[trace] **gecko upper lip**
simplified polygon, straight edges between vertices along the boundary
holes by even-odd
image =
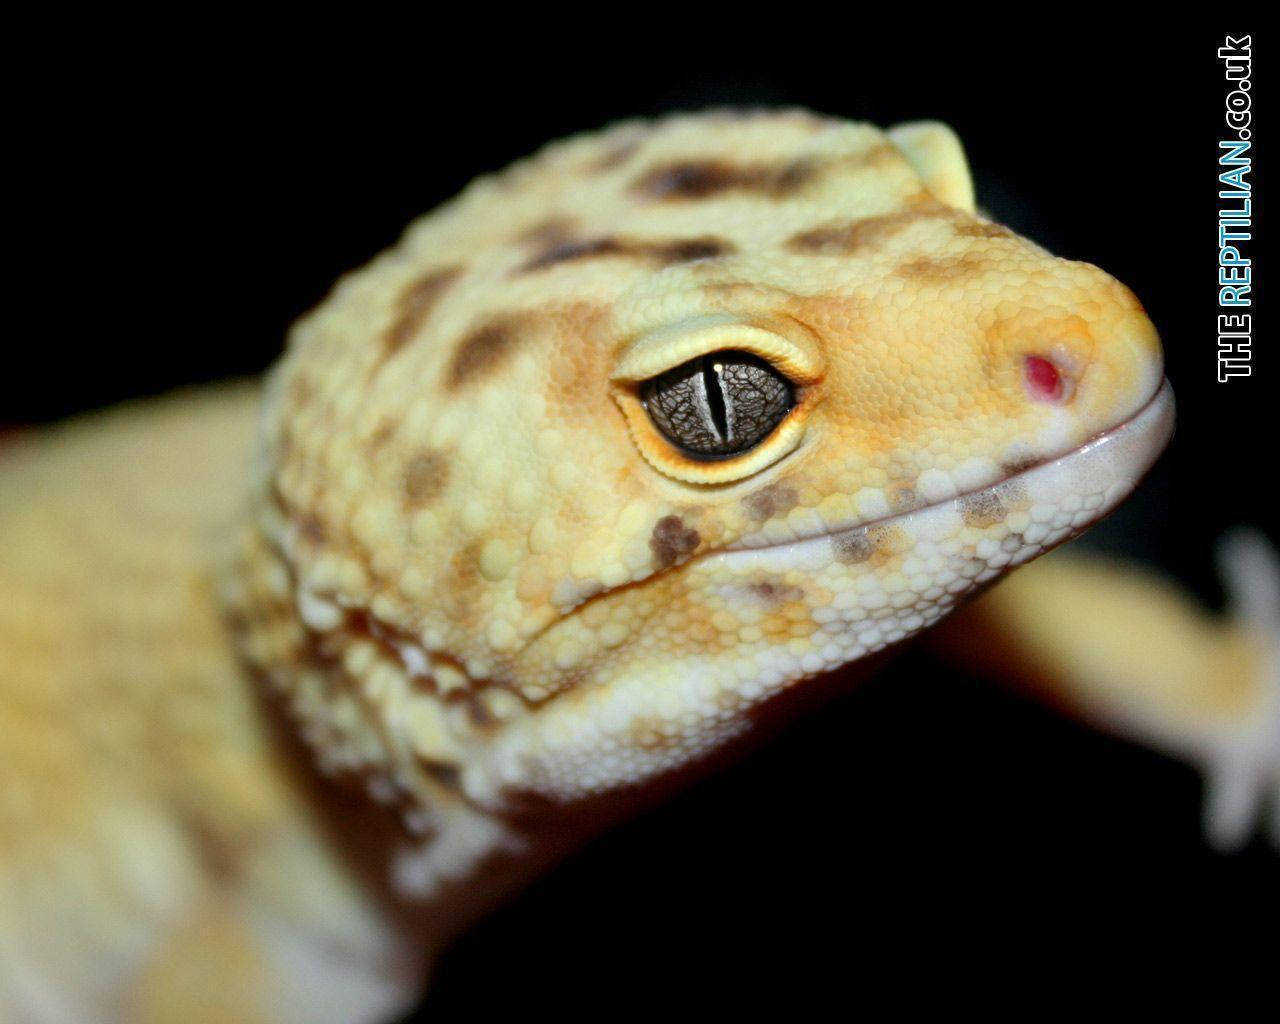
[[[1096,486],[1105,485],[1106,499],[1091,521],[1095,521],[1110,512],[1145,476],[1171,438],[1174,424],[1174,397],[1169,381],[1163,377],[1160,385],[1146,402],[1127,419],[1094,435],[1082,444],[1060,455],[1047,458],[1006,477],[931,504],[890,514],[874,520],[814,533],[779,543],[748,546],[740,543],[721,549],[721,554],[746,555],[783,550],[904,521],[910,518],[956,506],[976,496],[1006,487],[1016,481],[1025,481],[1033,495],[1043,490],[1068,494],[1086,483]],[[1045,486],[1029,486],[1037,482]]]

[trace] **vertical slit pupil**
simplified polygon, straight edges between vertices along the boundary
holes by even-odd
[[[715,369],[713,357],[703,357],[703,372],[704,384],[713,424],[721,441],[728,441],[728,432],[727,413],[725,399],[718,374]]]

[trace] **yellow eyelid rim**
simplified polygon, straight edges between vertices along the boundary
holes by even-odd
[[[640,383],[681,365],[689,360],[723,350],[746,351],[764,359],[798,387],[813,383],[822,376],[823,362],[818,347],[799,324],[786,335],[728,318],[702,317],[642,336],[630,345],[620,358],[612,378],[615,383]]]

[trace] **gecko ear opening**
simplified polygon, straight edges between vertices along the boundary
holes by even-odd
[[[921,121],[902,123],[889,129],[887,133],[891,141],[905,156],[931,193],[942,202],[969,213],[975,213],[975,195],[970,171],[961,143],[951,128],[941,122]]]

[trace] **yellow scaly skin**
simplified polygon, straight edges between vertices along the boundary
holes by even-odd
[[[259,387],[244,385],[185,393],[94,415],[10,442],[0,453],[0,959],[1,1021],[256,1021],[378,1019],[421,977],[422,960],[379,889],[379,869],[339,838],[377,825],[359,818],[360,805],[342,807],[345,829],[331,831],[239,663],[217,601],[213,565],[243,516]],[[320,969],[335,982],[317,990],[313,976]]]
[[[0,463],[0,646],[6,657],[0,713],[0,1004],[20,1020],[383,1020],[417,996],[429,951],[475,909],[641,796],[728,747],[804,681],[860,660],[933,623],[971,590],[1082,529],[1123,499],[1167,441],[1172,415],[1156,334],[1132,294],[1096,267],[1058,259],[978,215],[957,140],[940,124],[890,130],[782,112],[684,116],[573,138],[472,187],[411,227],[398,246],[347,278],[292,332],[286,356],[269,378],[256,444],[248,441],[256,401],[248,389],[189,395],[86,419],[16,444]],[[640,401],[643,382],[696,357],[729,350],[751,352],[793,383],[796,406],[745,455],[701,462],[665,440]],[[355,806],[313,796],[259,701],[255,679],[277,698],[322,770],[393,806],[403,830],[378,834]],[[1029,356],[1053,361],[1068,385],[1061,401],[1038,400],[1026,383]]]

